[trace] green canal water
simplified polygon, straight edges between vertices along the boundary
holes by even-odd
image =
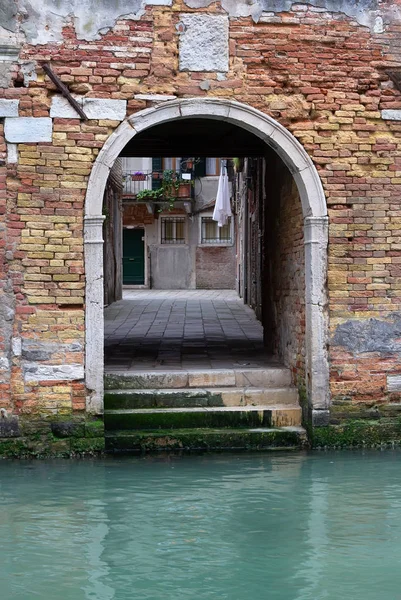
[[[211,600],[399,600],[401,596],[401,453],[373,451],[299,454],[257,454],[135,458],[75,461],[0,462],[0,600]]]

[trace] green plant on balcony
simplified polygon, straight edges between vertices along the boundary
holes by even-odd
[[[170,211],[174,207],[174,203],[177,199],[189,197],[191,188],[193,182],[189,180],[185,180],[181,179],[180,174],[174,170],[163,170],[161,181],[161,185],[158,189],[152,190],[147,189],[139,191],[136,197],[137,200],[156,201],[156,200],[168,203]]]

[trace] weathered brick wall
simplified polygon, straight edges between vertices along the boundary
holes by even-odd
[[[227,247],[196,247],[196,287],[199,289],[235,289],[235,250],[233,246]]]
[[[390,398],[387,377],[399,373],[400,249],[401,121],[382,119],[381,110],[401,109],[401,95],[383,69],[400,65],[400,23],[389,9],[400,4],[388,1],[380,4],[387,21],[370,28],[357,21],[357,12],[347,9],[356,3],[346,2],[344,12],[330,12],[310,4],[294,4],[290,10],[263,12],[256,23],[252,18],[232,15],[229,21],[229,71],[202,72],[179,70],[180,13],[227,15],[218,2],[193,10],[182,0],[170,6],[148,6],[138,20],[118,19],[91,40],[79,39],[67,18],[59,42],[38,44],[23,41],[19,62],[11,64],[12,86],[0,89],[0,99],[19,100],[19,116],[48,117],[52,100],[58,93],[41,68],[41,63],[50,61],[55,72],[77,95],[127,101],[127,115],[149,106],[149,102],[136,94],[168,94],[180,97],[214,97],[235,99],[266,112],[289,129],[305,147],[319,170],[326,194],[330,217],[329,298],[332,341],[330,349],[332,393],[335,399],[351,398],[358,401],[383,402]],[[10,377],[14,411],[83,409],[84,281],[82,226],[84,195],[90,171],[97,153],[120,121],[108,117],[86,121],[60,116],[53,119],[52,141],[30,144],[18,143],[19,160],[7,164],[7,264],[1,291],[15,315],[13,326],[17,352],[12,357],[9,345],[9,329],[6,323],[0,349],[13,364]],[[8,375],[4,375],[0,385],[8,385]],[[17,346],[22,339],[22,357]],[[58,371],[56,366],[69,366]]]
[[[281,161],[267,158],[267,196],[266,229],[269,272],[271,273],[270,290],[265,290],[267,301],[272,303],[273,323],[273,349],[291,369],[294,383],[304,385],[305,363],[305,263],[303,221],[302,209],[299,194],[291,174]]]

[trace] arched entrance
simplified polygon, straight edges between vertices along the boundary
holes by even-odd
[[[102,205],[104,189],[112,166],[124,147],[135,135],[155,125],[192,117],[207,119],[223,120],[249,131],[262,140],[279,155],[294,177],[301,199],[304,224],[305,264],[305,308],[306,388],[310,409],[320,414],[329,408],[329,380],[328,375],[326,290],[328,223],[326,204],[323,189],[316,169],[307,153],[292,134],[276,121],[254,108],[234,101],[211,99],[176,100],[164,103],[154,108],[147,109],[134,114],[121,124],[105,143],[95,163],[90,176],[86,197],[84,241],[85,247],[86,299],[86,384],[88,391],[87,410],[96,414],[103,411],[103,272]]]

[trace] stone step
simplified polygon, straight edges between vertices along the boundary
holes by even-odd
[[[115,430],[143,430],[199,428],[275,427],[292,426],[300,426],[302,418],[301,408],[297,406],[248,406],[240,407],[229,407],[164,408],[142,409],[106,410],[104,416],[105,427],[106,431]]]
[[[240,451],[299,450],[307,446],[306,430],[300,427],[264,428],[221,429],[189,429],[145,431],[120,431],[106,432],[106,452],[137,452],[174,451],[220,451],[224,450],[233,451]]]
[[[222,387],[279,387],[291,385],[291,374],[289,368],[278,366],[262,368],[217,369],[201,370],[159,371],[123,372],[107,372],[104,379],[105,389],[148,389]]]
[[[104,395],[104,404],[105,410],[116,409],[165,408],[205,407],[222,406],[243,406],[262,405],[266,406],[283,405],[298,405],[298,391],[293,387],[270,388],[244,387],[230,388],[183,389],[119,389],[106,391]]]

